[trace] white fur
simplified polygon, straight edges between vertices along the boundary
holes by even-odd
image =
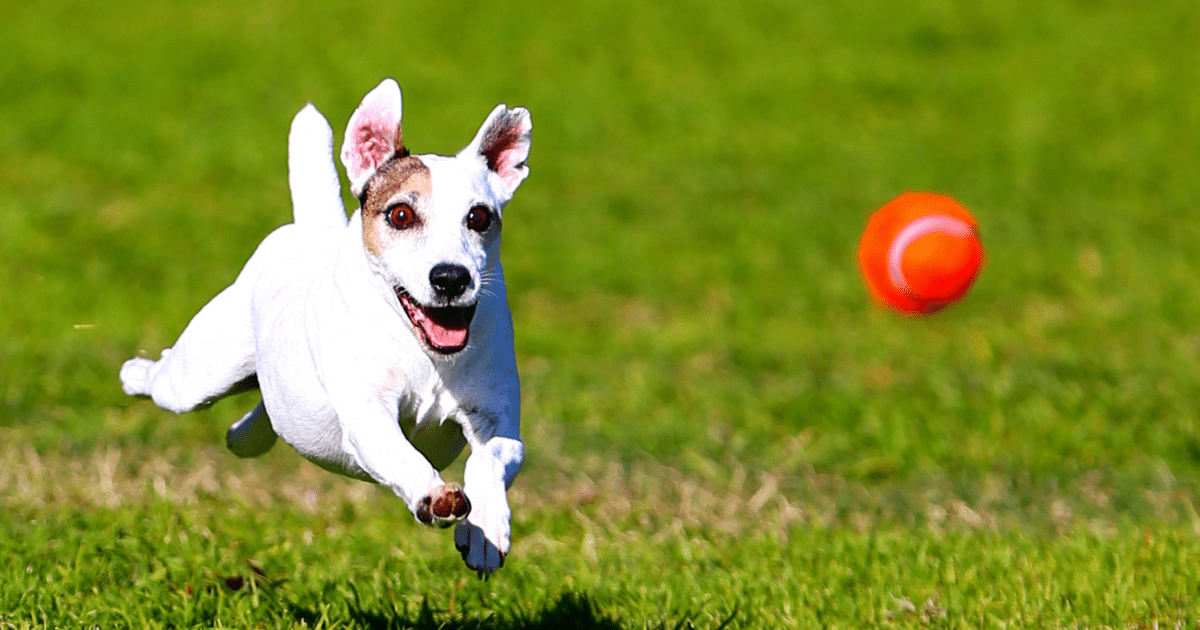
[[[259,246],[233,284],[204,306],[159,361],[133,357],[122,366],[120,377],[126,394],[151,397],[157,405],[180,414],[258,384],[263,403],[229,428],[228,445],[240,457],[265,453],[279,436],[305,457],[328,470],[389,486],[416,516],[421,500],[444,485],[438,472],[470,445],[463,481],[472,511],[457,524],[454,536],[468,566],[485,576],[499,567],[510,548],[510,511],[505,492],[523,463],[523,445],[519,436],[520,395],[498,234],[488,242],[464,227],[463,216],[473,205],[486,204],[498,214],[525,176],[531,126],[526,110],[497,107],[469,146],[454,157],[416,156],[428,169],[430,184],[419,234],[395,233],[380,256],[364,248],[362,208],[346,221],[332,151],[332,132],[322,115],[310,104],[296,115],[289,138],[289,165],[295,222],[275,230]],[[454,304],[477,303],[467,346],[453,355],[440,354],[425,346],[395,295],[399,285],[423,305],[437,300],[429,281],[432,266],[444,263],[463,265],[470,273],[470,285]],[[399,143],[400,92],[389,78],[368,95],[351,121],[342,155],[357,195],[386,160],[363,150],[352,137],[393,126]],[[510,144],[490,170],[485,155],[489,125],[507,113]]]
[[[326,120],[312,104],[307,104],[294,118],[289,136],[288,170],[295,223],[344,228],[347,224],[346,212],[342,202],[341,187],[336,169],[330,168],[334,140],[332,130]]]

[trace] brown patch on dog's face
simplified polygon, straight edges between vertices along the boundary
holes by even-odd
[[[363,206],[363,238],[366,249],[375,256],[381,256],[400,231],[389,222],[388,214],[398,201],[407,204],[415,216],[415,222],[408,229],[419,228],[421,221],[421,202],[429,197],[431,189],[430,169],[418,158],[413,156],[404,156],[384,164],[367,183],[366,197]]]

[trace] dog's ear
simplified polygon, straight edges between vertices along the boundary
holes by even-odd
[[[353,194],[360,197],[367,181],[381,165],[396,153],[403,151],[401,136],[402,101],[400,88],[394,79],[388,78],[366,95],[351,117],[346,130],[341,155],[341,160],[347,171]]]
[[[528,175],[529,171],[527,161],[531,144],[532,121],[529,112],[523,108],[510,109],[501,103],[492,111],[471,143],[458,156],[474,156],[484,161],[488,169],[497,173],[507,189],[510,196]]]

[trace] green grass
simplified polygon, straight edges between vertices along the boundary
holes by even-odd
[[[264,4],[135,2],[117,7],[59,0],[7,7],[0,29],[0,331],[0,543],[8,559],[0,579],[0,627],[396,627],[621,628],[866,627],[1196,627],[1200,600],[1200,369],[1200,224],[1193,217],[1200,200],[1200,10],[1185,0],[973,3],[585,2]],[[285,166],[287,124],[303,103],[314,101],[340,132],[359,98],[387,75],[405,89],[405,141],[414,151],[456,152],[498,101],[530,108],[535,122],[532,174],[506,212],[505,258],[522,375],[528,462],[514,489],[514,554],[489,582],[473,581],[444,532],[425,531],[384,491],[321,473],[284,447],[250,462],[219,450],[225,426],[256,402],[249,394],[181,418],[122,396],[115,374],[124,358],[170,345],[194,311],[229,282],[266,232],[290,219]],[[856,240],[871,210],[907,189],[950,192],[979,217],[989,263],[966,301],[931,319],[907,320],[871,308],[854,266]]]

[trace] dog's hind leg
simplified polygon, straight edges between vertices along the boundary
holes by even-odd
[[[267,452],[275,443],[278,437],[273,429],[266,413],[264,404],[260,402],[254,409],[232,425],[227,432],[226,443],[228,449],[238,456],[244,458],[257,457]]]
[[[224,396],[256,387],[256,366],[248,291],[236,283],[216,296],[195,315],[172,348],[164,349],[158,362],[141,356],[125,361],[120,371],[120,378],[125,393],[135,396],[149,396],[158,406],[176,413],[183,413],[207,405]]]

